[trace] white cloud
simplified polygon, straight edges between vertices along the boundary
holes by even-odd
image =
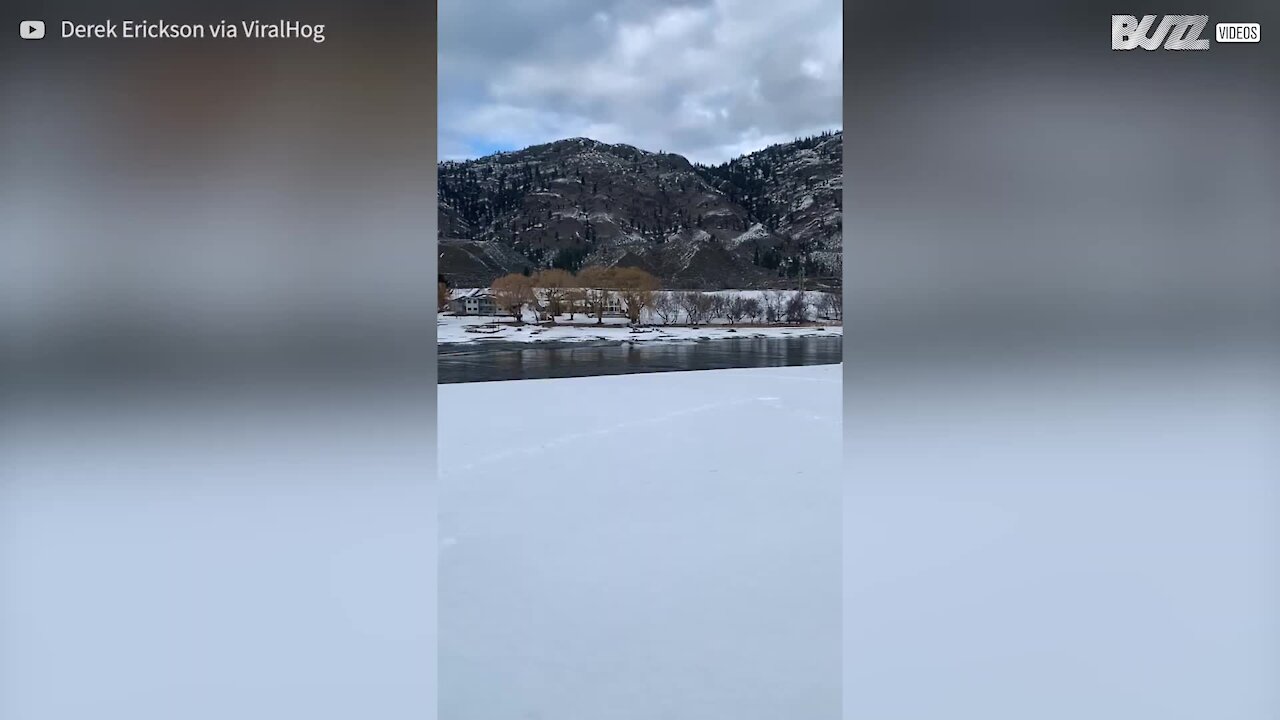
[[[806,75],[815,79],[821,79],[825,71],[825,65],[820,61],[812,59],[806,59],[801,64],[801,71]]]
[[[469,146],[473,153],[497,146],[513,147],[581,135],[681,153],[695,160],[717,162],[773,142],[841,125],[841,4],[832,0],[692,0],[545,0],[541,2],[442,0],[440,7],[440,144],[442,154]]]

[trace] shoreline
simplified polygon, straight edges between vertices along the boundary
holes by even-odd
[[[508,346],[577,347],[715,342],[729,340],[779,339],[813,337],[843,337],[843,326],[839,324],[826,325],[822,324],[757,326],[702,325],[698,326],[659,325],[645,326],[637,331],[627,325],[615,323],[600,325],[580,323],[551,325],[527,324],[522,326],[506,323],[495,325],[476,319],[437,320],[437,345],[450,348]],[[477,332],[468,328],[481,327],[492,328]]]
[[[492,339],[485,338],[459,342],[437,342],[438,354],[453,356],[482,351],[511,351],[529,349],[583,349],[632,345],[660,345],[725,343],[749,340],[808,339],[842,339],[842,334],[833,333],[827,334],[814,333],[802,335],[744,335],[740,337],[667,338],[641,341],[624,338],[607,339],[595,338],[577,341],[569,340],[511,340],[498,338]]]

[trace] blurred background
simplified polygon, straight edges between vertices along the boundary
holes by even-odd
[[[845,117],[845,711],[850,718],[997,718],[1276,717],[1280,712],[1280,500],[1276,448],[1280,401],[1276,201],[1280,194],[1280,110],[1276,44],[1218,45],[1205,52],[1112,52],[1108,32],[1111,14],[1209,13],[1208,38],[1216,22],[1255,22],[1275,28],[1275,4],[1247,2],[1165,5],[863,2],[847,7]]]
[[[429,717],[435,706],[434,330],[425,313],[434,266],[435,9],[430,3],[309,3],[9,3],[0,40],[0,210],[0,718]],[[1245,0],[1196,7],[859,2],[846,8],[845,133],[845,711],[850,718],[1267,718],[1280,712],[1273,678],[1280,675],[1280,507],[1277,503],[1277,211],[1280,183],[1274,6]],[[326,41],[147,42],[58,40],[56,21],[103,22],[108,17],[200,22],[252,17],[326,23]],[[1195,52],[1111,52],[1107,26],[1113,13],[1202,12],[1214,22],[1261,22],[1263,42]],[[22,19],[46,19],[51,37],[23,42],[12,28]]]
[[[434,276],[435,17],[433,4],[336,2],[125,3],[8,3],[0,36],[0,136],[4,158],[0,180],[0,378],[0,718],[430,717],[435,707],[434,343],[429,278]],[[281,18],[325,25],[325,40],[61,40],[60,20],[275,21]],[[47,21],[45,40],[21,41],[15,27],[25,18]]]

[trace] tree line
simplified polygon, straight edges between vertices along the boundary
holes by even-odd
[[[523,312],[526,307],[540,305],[544,308],[548,321],[554,323],[559,316],[568,312],[571,321],[578,310],[595,316],[598,324],[602,324],[604,315],[612,299],[616,298],[628,320],[634,325],[640,324],[644,311],[651,306],[660,284],[656,277],[640,268],[591,266],[582,269],[576,275],[566,270],[553,268],[528,275],[514,273],[498,278],[490,287],[496,304],[514,317],[517,324],[523,324]]]
[[[682,322],[696,326],[723,320],[730,326],[745,322],[764,323],[803,323],[813,319],[840,320],[842,316],[841,300],[837,294],[775,291],[763,291],[757,296],[738,294],[727,295],[700,291],[663,291],[657,278],[641,268],[589,266],[576,273],[554,268],[529,274],[515,273],[498,278],[490,287],[495,304],[513,317],[516,324],[523,324],[524,310],[532,307],[549,323],[554,324],[560,316],[567,314],[571,322],[579,312],[596,318],[596,323],[601,325],[613,299],[632,325],[641,325],[648,315],[666,326]],[[449,303],[449,288],[441,281],[438,286],[438,306],[442,311]]]

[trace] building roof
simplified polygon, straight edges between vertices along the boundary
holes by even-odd
[[[482,288],[478,288],[476,289],[472,289],[458,296],[453,298],[454,300],[493,298],[493,294],[486,289]]]

